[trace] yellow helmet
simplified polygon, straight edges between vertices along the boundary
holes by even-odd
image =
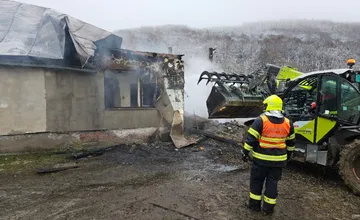
[[[264,107],[264,111],[271,111],[275,110],[282,111],[283,107],[283,102],[281,98],[279,96],[275,95],[272,95],[268,97],[263,101]]]

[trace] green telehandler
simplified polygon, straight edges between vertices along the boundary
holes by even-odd
[[[206,102],[209,118],[215,119],[238,118],[251,118],[245,122],[245,126],[250,126],[254,119],[250,119],[259,116],[263,111],[262,101],[271,94],[278,94],[283,100],[284,113],[294,124],[296,139],[296,148],[293,159],[301,162],[333,167],[337,168],[345,183],[356,195],[360,196],[360,75],[360,71],[353,70],[354,59],[347,60],[348,68],[342,69],[334,69],[304,73],[294,68],[287,66],[280,67],[269,64],[249,74],[230,74],[204,71],[199,78],[198,84],[204,79],[214,84],[210,94]]]

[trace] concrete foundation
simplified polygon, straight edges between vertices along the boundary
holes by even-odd
[[[58,133],[53,133],[51,132],[45,133],[28,134],[5,136],[0,136],[0,153],[14,153],[34,151],[55,150],[65,150],[73,148],[102,147],[121,144],[147,143],[157,130],[157,128],[149,128],[128,129],[116,130],[90,131],[82,132]]]

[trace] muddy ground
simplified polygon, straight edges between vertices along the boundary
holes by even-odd
[[[68,155],[36,156],[2,156],[0,170],[0,219],[127,219],[142,220],[153,219],[158,220],[173,219],[279,219],[360,219],[360,198],[351,194],[337,175],[332,172],[325,173],[320,169],[293,164],[284,170],[283,178],[279,185],[279,196],[276,211],[270,218],[259,213],[254,213],[244,208],[243,203],[248,199],[249,179],[249,165],[242,162],[237,148],[211,140],[205,140],[201,144],[178,150],[170,143],[161,143],[146,145],[120,146],[100,156],[77,160],[79,168],[43,175],[35,174],[34,168],[65,160]]]

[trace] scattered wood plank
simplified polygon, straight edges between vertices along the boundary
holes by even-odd
[[[165,210],[174,212],[186,217],[192,219],[197,220],[201,220],[198,218],[194,217],[182,212],[175,210],[162,206],[158,204],[153,203],[149,203],[152,205],[156,207],[161,208]]]
[[[105,152],[105,150],[100,149],[102,150],[97,150],[85,152],[81,152],[73,153],[72,155],[73,159],[80,159],[85,157],[94,156],[99,156],[104,154]]]
[[[95,149],[90,150],[83,152],[76,152],[72,153],[72,158],[74,159],[78,159],[91,156],[100,156],[104,154],[105,152],[110,150],[114,148],[120,146],[118,145],[114,145],[112,146],[106,147]]]
[[[75,163],[66,163],[64,164],[58,164],[48,168],[38,168],[34,171],[39,174],[44,174],[56,172],[62,171],[70,169],[78,168],[79,166]]]
[[[235,146],[241,146],[241,144],[237,141],[235,140],[222,137],[211,132],[195,129],[189,129],[193,132],[199,134],[204,135],[210,138],[223,142],[228,143]]]
[[[202,137],[198,139],[196,144],[198,144],[208,139],[209,138],[205,136],[203,137]]]

